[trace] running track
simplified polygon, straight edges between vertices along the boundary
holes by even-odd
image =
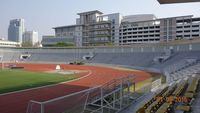
[[[45,101],[51,99],[69,94],[93,87],[99,85],[103,84],[115,78],[130,75],[134,75],[136,78],[136,82],[144,80],[152,76],[151,75],[151,74],[145,72],[139,71],[125,71],[106,67],[90,66],[85,66],[65,65],[61,65],[61,68],[67,70],[81,70],[85,71],[85,72],[75,75],[81,77],[88,75],[88,76],[78,80],[66,83],[56,85],[43,88],[34,89],[6,95],[0,96],[0,113],[26,113],[27,106],[29,101],[31,100],[40,101]],[[25,70],[34,71],[40,72],[54,70],[56,65],[52,64],[17,64],[25,67]]]

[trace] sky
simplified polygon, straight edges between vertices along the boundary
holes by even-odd
[[[77,13],[82,12],[94,10],[98,10],[106,14],[115,13],[119,13],[123,15],[121,16],[140,14],[155,14],[158,18],[178,16],[189,15],[193,15],[196,17],[200,17],[200,2],[192,3],[170,4],[165,5],[161,5],[155,0],[0,0],[0,38],[3,38],[7,39],[7,35],[9,23],[10,20],[14,19],[21,18],[25,19],[25,26],[26,30],[33,30],[39,32],[39,37],[41,40],[42,35],[54,35],[54,30],[51,28],[58,26],[70,25],[75,24],[76,20],[78,16]]]

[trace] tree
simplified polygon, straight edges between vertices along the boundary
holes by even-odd
[[[59,47],[71,47],[76,46],[72,43],[67,43],[63,42],[59,42],[54,46]]]
[[[33,46],[32,43],[28,42],[23,42],[22,45],[22,47],[32,47]]]

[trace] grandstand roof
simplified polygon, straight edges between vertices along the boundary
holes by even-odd
[[[157,1],[161,4],[165,4],[176,3],[181,3],[194,2],[200,2],[200,0],[159,0]]]

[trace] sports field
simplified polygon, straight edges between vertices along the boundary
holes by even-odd
[[[39,88],[32,89],[24,91],[20,91],[15,93],[3,95],[0,95],[0,112],[3,113],[26,113],[28,103],[32,100],[42,102],[60,97],[68,95],[74,93],[82,91],[89,88],[97,86],[102,85],[116,78],[119,78],[127,76],[134,76],[135,78],[135,82],[137,83],[143,81],[152,77],[153,75],[150,73],[142,71],[132,71],[128,70],[111,68],[107,67],[100,66],[80,65],[82,66],[76,65],[72,65],[60,64],[61,68],[64,70],[73,70],[80,73],[78,73],[74,74],[75,78],[79,76],[79,78],[72,81],[59,84],[56,84],[56,81],[58,83],[64,81],[66,81],[72,79],[67,77],[67,79],[64,75],[54,74],[49,74],[44,72],[51,72],[55,70],[56,64],[28,64],[18,63],[17,66],[22,67],[24,67],[24,71],[20,70],[13,70],[10,72],[5,72],[10,70],[8,70],[0,71],[0,86],[1,88],[6,86],[8,89],[10,85],[11,85],[15,87],[14,89],[16,89],[15,85],[16,86],[21,87],[22,83],[27,87],[29,88],[30,84],[39,83],[41,84],[41,82],[44,84],[55,83],[55,84],[47,87]],[[24,77],[26,78],[22,79],[18,77]],[[20,72],[15,72],[18,71]],[[7,101],[10,100],[12,101]]]
[[[53,73],[37,72],[33,72],[22,70],[10,70],[6,69],[4,70],[0,70],[0,94],[4,93],[8,93],[9,92],[21,90],[38,87],[52,84],[56,84],[58,83],[68,81],[77,78],[76,76],[59,74],[57,73]]]

